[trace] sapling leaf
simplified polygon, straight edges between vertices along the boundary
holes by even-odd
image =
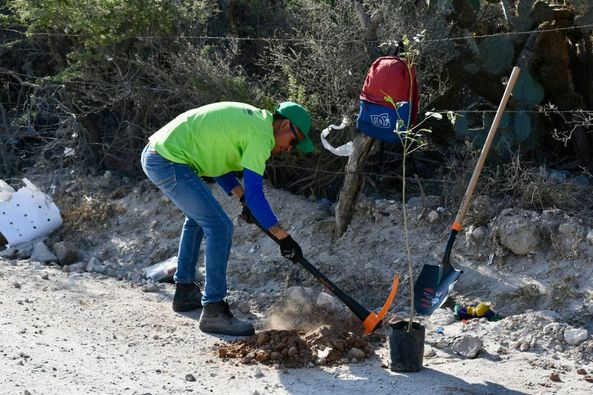
[[[431,111],[425,113],[426,118],[427,117],[432,117],[438,120],[440,120],[444,117],[443,116],[441,113],[435,112],[429,112]]]
[[[447,117],[449,121],[450,121],[452,125],[455,125],[456,120],[457,116],[453,111],[448,111],[447,113]]]

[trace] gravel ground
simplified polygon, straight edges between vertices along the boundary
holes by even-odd
[[[575,362],[562,357],[511,351],[500,358],[492,358],[488,352],[475,359],[468,359],[438,350],[429,358],[425,358],[425,367],[420,373],[400,374],[385,368],[389,362],[389,350],[385,343],[376,344],[375,355],[368,360],[331,367],[316,366],[297,369],[260,365],[245,365],[233,359],[223,360],[218,357],[218,348],[231,338],[207,335],[196,329],[199,312],[180,315],[170,309],[172,286],[163,284],[157,293],[142,292],[142,288],[125,281],[90,273],[65,273],[53,267],[33,265],[28,261],[11,261],[0,259],[0,289],[4,290],[0,308],[0,392],[7,394],[169,394],[185,393],[246,394],[372,393],[376,394],[461,393],[533,393],[588,394],[593,390],[593,386],[577,373]],[[559,382],[552,381],[549,377],[552,370],[559,372]],[[542,367],[541,358],[549,358],[550,366]],[[453,334],[458,323],[445,327]],[[590,371],[592,366],[583,366]]]

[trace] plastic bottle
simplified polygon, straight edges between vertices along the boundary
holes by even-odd
[[[150,279],[154,282],[166,281],[172,279],[177,267],[177,256],[173,256],[173,257],[161,262],[145,268],[143,270],[145,274],[146,278]]]

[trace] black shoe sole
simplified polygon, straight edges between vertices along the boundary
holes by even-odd
[[[185,312],[200,309],[202,309],[203,306],[201,304],[193,305],[177,305],[173,304],[172,307],[173,311],[178,312]]]
[[[243,333],[237,332],[225,332],[212,330],[206,330],[199,328],[202,332],[206,333],[223,335],[230,336],[251,336],[255,335],[255,330],[247,332],[241,332]]]

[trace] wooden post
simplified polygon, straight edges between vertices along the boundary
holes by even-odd
[[[344,234],[352,219],[355,203],[363,182],[365,178],[360,173],[363,168],[375,140],[359,132],[353,140],[353,151],[345,168],[345,176],[343,185],[340,191],[336,208],[336,236],[339,237]],[[377,12],[369,16],[360,2],[354,0],[354,6],[358,17],[365,32],[366,47],[370,62],[379,56],[377,37],[376,33],[383,16]]]
[[[336,234],[338,237],[344,234],[352,219],[355,203],[364,179],[363,175],[360,174],[360,170],[363,169],[367,157],[371,150],[374,140],[370,137],[360,133],[353,139],[353,151],[345,168],[345,176],[342,188],[341,188],[336,208]]]

